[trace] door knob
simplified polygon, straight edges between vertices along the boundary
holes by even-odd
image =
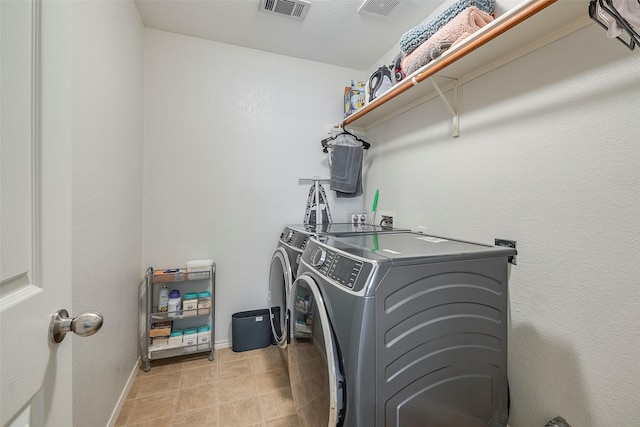
[[[66,309],[60,309],[53,314],[50,324],[49,331],[49,337],[51,342],[56,343],[62,342],[68,332],[72,332],[83,337],[92,335],[98,332],[101,328],[103,324],[103,315],[97,312],[85,312],[74,318],[70,318]]]

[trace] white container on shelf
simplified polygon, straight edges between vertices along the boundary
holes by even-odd
[[[183,331],[178,329],[171,332],[171,334],[168,339],[168,346],[172,348],[175,347],[181,347],[183,344]]]
[[[156,347],[160,347],[165,346],[168,344],[168,337],[156,337],[152,338],[152,345]]]
[[[203,315],[211,313],[211,302],[212,304],[211,292],[207,291],[198,293],[198,315]]]
[[[183,344],[186,348],[185,349],[186,352],[192,352],[197,351],[197,340],[198,336],[197,332],[197,328],[188,328],[184,330],[183,339]]]
[[[157,351],[165,349],[169,348],[168,347],[168,337],[155,337],[150,340],[152,341],[150,346],[149,347],[149,351]]]
[[[213,260],[209,259],[204,259],[206,260],[192,260],[187,262],[187,272],[201,272],[208,271],[209,269],[213,264]]]
[[[184,317],[190,316],[194,316],[198,314],[198,293],[185,293],[182,303],[182,313]]]
[[[198,328],[197,337],[197,350],[206,350],[211,348],[211,344],[210,340],[211,336],[211,327],[207,325],[206,326],[202,326]]]

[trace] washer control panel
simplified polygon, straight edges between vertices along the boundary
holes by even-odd
[[[315,269],[320,274],[328,278],[337,283],[350,289],[358,289],[362,288],[372,268],[371,264],[345,255],[319,245],[315,242],[312,242],[308,251],[303,254],[303,259]]]
[[[327,252],[326,250],[322,248],[318,248],[317,250],[313,251],[313,253],[311,259],[311,264],[315,267],[322,267],[324,264],[326,260]]]
[[[328,271],[327,276],[337,282],[349,288],[353,289],[356,282],[363,268],[363,263],[346,257],[339,254],[335,254],[334,261]]]
[[[303,251],[309,241],[310,235],[294,230],[287,228],[285,228],[281,234],[280,241],[288,245]]]

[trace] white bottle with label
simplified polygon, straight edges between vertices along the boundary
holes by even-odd
[[[162,312],[165,313],[168,311],[169,295],[169,290],[165,284],[159,291],[158,312]]]

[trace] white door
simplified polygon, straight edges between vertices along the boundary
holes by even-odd
[[[0,426],[72,426],[71,365],[71,337],[59,344],[51,343],[48,336],[51,315],[60,308],[71,309],[71,220],[70,65],[71,46],[70,31],[70,5],[60,2],[22,0],[0,0],[2,73],[0,83],[1,102],[0,189],[0,234]]]

